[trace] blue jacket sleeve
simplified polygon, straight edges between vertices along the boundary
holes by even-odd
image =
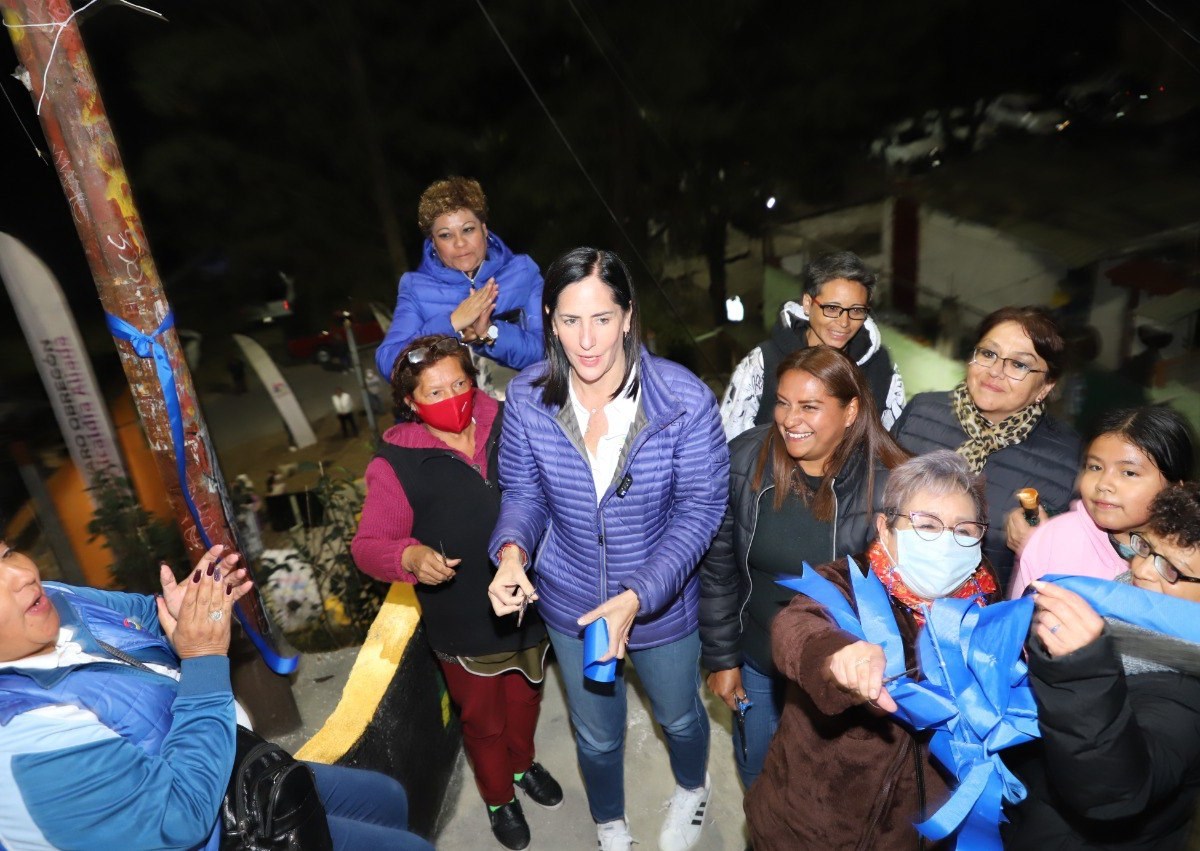
[[[527,432],[525,419],[533,402],[523,399],[510,397],[505,406],[498,461],[499,479],[502,496],[500,514],[489,544],[488,554],[495,560],[499,549],[506,544],[515,542],[531,559],[549,522],[549,507],[541,484],[539,470]]]
[[[57,848],[140,848],[191,849],[204,843],[212,833],[232,769],[235,744],[235,716],[229,678],[229,661],[222,655],[183,660],[178,694],[173,704],[171,725],[158,756],[151,756],[135,744],[119,737],[88,713],[54,716],[35,711],[21,715],[0,730],[0,754],[11,753],[10,775],[30,819],[48,843]],[[4,800],[13,800],[6,789]]]
[[[683,425],[678,431],[673,457],[674,496],[667,529],[640,569],[622,583],[638,595],[641,615],[655,613],[669,605],[683,587],[710,545],[724,518],[728,501],[729,455],[716,398],[706,391],[705,397],[688,406]]]
[[[519,275],[521,283],[514,282],[509,285],[527,287],[528,291],[522,306],[524,317],[523,325],[497,320],[498,336],[490,355],[495,361],[514,369],[521,370],[543,359],[544,351],[542,302],[543,280],[536,264],[528,256],[521,256],[522,266]]]
[[[431,334],[452,335],[456,333],[450,322],[450,313],[428,315],[418,296],[418,278],[412,273],[406,273],[400,280],[396,305],[390,326],[376,353],[376,363],[381,377],[386,381],[390,380],[392,367],[398,354],[417,337]]]

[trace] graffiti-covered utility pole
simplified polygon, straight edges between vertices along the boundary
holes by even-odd
[[[26,72],[52,161],[62,185],[146,435],[192,560],[197,560],[210,543],[238,548],[234,515],[174,325],[174,318],[152,257],[121,158],[78,27],[75,11],[67,0],[0,0],[5,25]],[[282,674],[295,667],[295,658],[281,658],[276,654],[271,624],[256,593],[239,601],[239,617],[271,667]]]

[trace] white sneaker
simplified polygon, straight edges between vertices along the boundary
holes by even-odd
[[[698,789],[688,790],[678,786],[667,805],[668,811],[659,836],[659,851],[686,851],[694,847],[698,841],[706,819],[707,808],[711,795],[711,782],[707,773],[704,786]]]
[[[631,851],[634,841],[629,832],[627,819],[620,819],[597,824],[598,843],[597,847],[598,851]]]

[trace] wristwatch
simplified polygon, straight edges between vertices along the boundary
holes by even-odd
[[[480,338],[477,342],[482,342],[489,346],[494,345],[498,338],[498,326],[494,323],[488,326],[486,335]]]

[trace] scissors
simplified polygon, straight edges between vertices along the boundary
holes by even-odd
[[[919,667],[913,667],[893,676],[883,679],[881,684],[886,685],[907,676],[913,676],[919,672]]]
[[[536,587],[528,594],[523,594],[521,602],[517,614],[517,628],[521,626],[532,596],[536,593]],[[514,592],[521,589],[519,585],[508,586],[509,592]]]
[[[744,760],[748,759],[748,754],[745,729],[745,712],[755,704],[745,695],[735,697],[736,720],[743,757]]]

